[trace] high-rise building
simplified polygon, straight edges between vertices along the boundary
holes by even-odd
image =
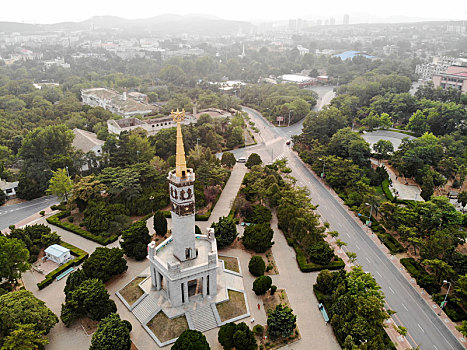
[[[344,25],[348,25],[349,23],[349,16],[348,14],[344,14],[343,19],[343,23]]]

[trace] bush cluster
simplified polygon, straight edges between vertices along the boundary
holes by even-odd
[[[435,277],[426,272],[426,271],[415,259],[411,258],[403,258],[399,260],[404,267],[405,267],[411,276],[416,280],[418,285],[426,290],[430,294],[438,293],[440,290],[440,286]]]
[[[100,235],[96,235],[77,226],[71,223],[65,222],[61,222],[60,219],[66,217],[70,215],[70,212],[64,211],[51,216],[46,219],[48,223],[62,228],[66,230],[74,233],[105,246],[117,240],[119,235],[112,235],[108,237],[104,237]]]
[[[265,263],[261,256],[252,256],[252,258],[250,259],[248,267],[251,274],[256,277],[261,276],[264,274],[265,270]]]

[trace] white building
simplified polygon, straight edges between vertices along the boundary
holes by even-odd
[[[91,89],[85,89],[81,90],[81,97],[84,104],[92,106],[99,106],[110,111],[111,112],[125,117],[125,118],[137,115],[149,115],[157,113],[158,108],[145,102],[140,102],[140,100],[144,94],[139,93],[137,99],[134,98],[125,91],[121,94],[113,90],[104,88],[93,88]]]
[[[285,74],[280,77],[281,78],[283,83],[292,83],[296,84],[301,87],[316,85],[318,79],[307,76],[291,74]]]
[[[91,152],[95,154],[96,158],[102,156],[102,146],[104,145],[105,141],[98,139],[96,134],[88,131],[75,128],[73,132],[75,136],[73,140],[72,145],[74,148],[83,151],[84,154]],[[81,167],[81,171],[86,171],[92,168],[99,167],[99,163],[97,159],[94,163],[91,160],[87,159],[85,163]]]
[[[18,188],[18,181],[14,182],[7,182],[0,179],[0,189],[6,194],[7,198],[8,199],[16,197],[16,195]]]
[[[71,257],[70,249],[61,246],[57,244],[54,244],[45,249],[46,258],[53,261],[58,264],[61,265],[65,263],[72,258]]]
[[[441,57],[434,57],[431,63],[420,64],[415,67],[415,73],[418,74],[421,79],[426,80],[431,80],[435,74],[436,75],[443,73],[452,65],[455,60],[456,59],[452,57],[443,56]]]
[[[141,128],[147,132],[149,136],[154,135],[161,130],[174,127],[178,124],[169,116],[156,118],[143,120],[136,118],[129,118],[117,120],[108,120],[107,123],[109,133],[120,135],[121,132],[135,130],[133,129]],[[201,114],[209,114],[212,118],[220,117],[225,118],[231,116],[231,113],[218,109],[211,108],[200,110],[198,113],[194,107],[194,115],[192,114],[186,115],[184,119],[181,123],[185,125],[196,123]]]
[[[297,48],[297,49],[299,52],[300,56],[304,56],[304,55],[309,53],[311,51],[308,49],[303,47],[302,45],[298,45]]]
[[[150,269],[152,286],[157,290],[164,289],[171,304],[176,307],[189,303],[189,294],[202,295],[203,298],[212,297],[217,294],[217,269],[218,265],[216,240],[212,228],[207,235],[195,235],[195,206],[194,189],[195,175],[192,169],[186,167],[185,156],[180,122],[184,119],[184,113],[174,113],[177,126],[176,169],[168,173],[168,178],[170,191],[172,224],[172,236],[156,247],[155,241],[151,242],[148,247],[148,256],[150,263]]]
[[[189,328],[204,332],[229,322],[234,322],[250,315],[239,263],[237,258],[239,271],[228,270],[222,258],[218,259],[216,238],[213,229],[208,229],[207,234],[195,234],[195,200],[194,191],[195,173],[186,164],[181,127],[185,112],[176,111],[172,115],[177,126],[176,159],[176,168],[168,173],[171,204],[171,236],[158,245],[153,240],[148,246],[149,267],[137,276],[145,278],[137,286],[145,293],[132,304],[120,293],[125,287],[116,293],[119,298],[138,320],[157,344],[162,348],[177,339],[161,341],[147,325],[160,313],[171,319],[181,317],[186,319]],[[229,301],[231,292],[242,293],[246,311],[232,312],[229,319],[222,319],[216,305]]]

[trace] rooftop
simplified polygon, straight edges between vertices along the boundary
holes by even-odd
[[[172,239],[170,238],[156,248],[156,257],[161,260],[166,267],[168,262],[172,264],[180,263],[180,270],[182,271],[191,268],[208,264],[208,254],[211,253],[211,242],[205,238],[205,236],[196,235],[195,246],[198,252],[197,258],[181,262],[174,256],[173,249]]]
[[[366,58],[371,59],[376,58],[376,56],[372,56],[358,51],[350,50],[352,51],[347,51],[340,54],[333,55],[333,57],[338,57],[342,59],[343,60],[352,59],[357,56],[362,56]]]
[[[45,249],[45,253],[47,253],[53,256],[58,257],[59,257],[66,253],[70,251],[69,249],[61,246],[57,244],[54,244]]]
[[[285,74],[281,76],[283,80],[292,82],[299,83],[307,82],[312,80],[314,79],[308,76],[299,75],[291,74]]]
[[[96,134],[91,132],[75,128],[73,131],[75,135],[72,145],[73,147],[82,151],[86,153],[92,150],[96,146],[101,146],[106,142],[98,139]]]

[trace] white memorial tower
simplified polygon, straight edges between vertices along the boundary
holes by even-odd
[[[186,167],[186,163],[181,126],[181,122],[184,118],[185,111],[178,111],[170,113],[177,124],[176,162],[176,169],[169,172],[168,177],[170,191],[172,226],[172,235],[157,247],[153,240],[148,246],[148,257],[150,261],[150,270],[153,289],[165,292],[168,300],[175,307],[188,303],[192,297],[205,298],[216,296],[217,290],[217,270],[218,266],[217,247],[213,229],[209,229],[208,235],[195,235],[195,206],[194,187],[195,175],[192,169]]]

